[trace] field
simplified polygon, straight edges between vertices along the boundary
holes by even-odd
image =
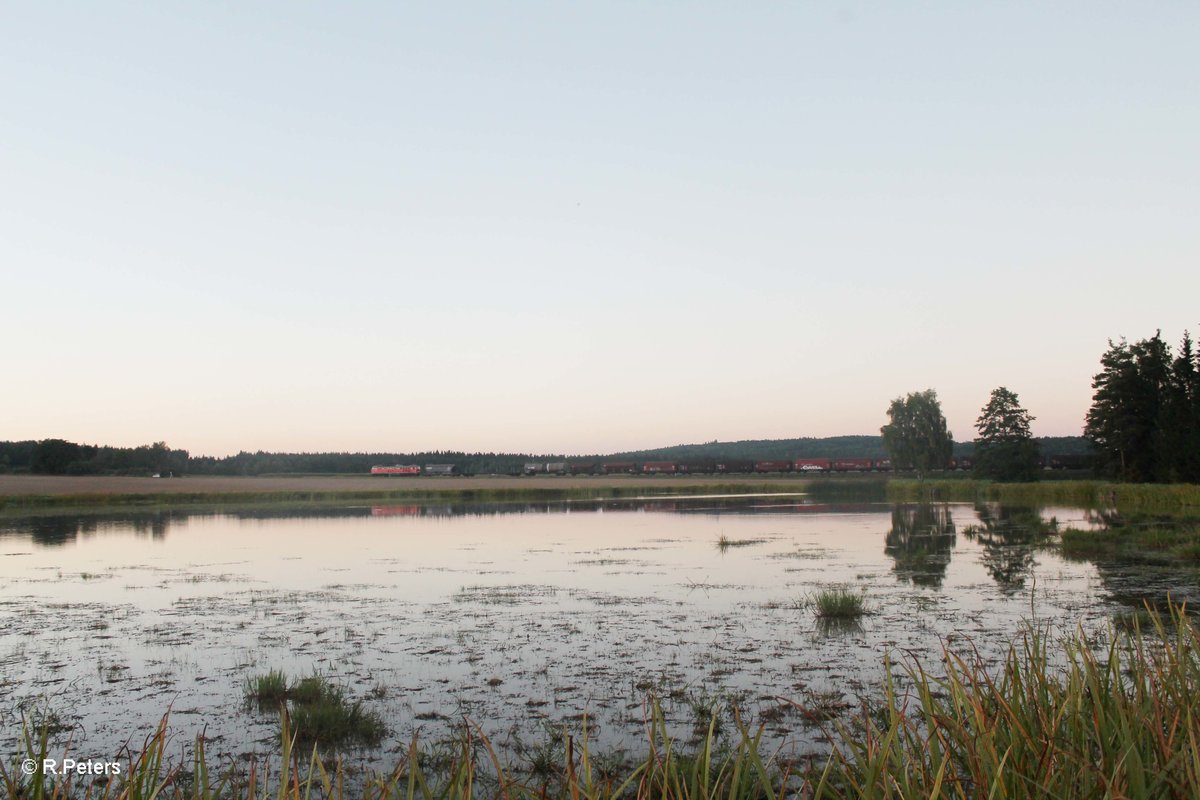
[[[786,476],[638,476],[634,475],[509,477],[505,476],[388,478],[366,476],[289,476],[267,477],[205,476],[163,479],[128,477],[88,476],[0,475],[0,496],[43,496],[199,493],[223,494],[295,492],[368,492],[412,489],[426,491],[446,490],[452,491],[533,489],[580,489],[645,487],[659,489],[666,487],[692,488],[719,484],[756,486],[764,484],[790,488],[802,485],[807,481]]]
[[[338,503],[394,502],[545,502],[586,499],[634,498],[643,495],[677,494],[682,495],[800,491],[808,482],[781,476],[557,476],[517,477],[503,476],[391,478],[362,476],[194,477],[163,479],[97,476],[0,475],[0,511],[35,511],[39,509],[145,507],[224,507],[287,503],[304,505]]]

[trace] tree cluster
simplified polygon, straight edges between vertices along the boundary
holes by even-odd
[[[1176,355],[1158,331],[1154,337],[1130,344],[1123,339],[1115,343],[1110,340],[1108,349],[1101,358],[1102,370],[1093,379],[1093,403],[1086,417],[1085,436],[1093,443],[1105,471],[1123,480],[1145,482],[1200,482],[1200,360],[1189,334],[1185,333]]]
[[[163,442],[131,448],[80,444],[61,439],[46,439],[38,441],[0,442],[0,472],[28,472],[53,475],[113,475],[182,474],[188,470],[189,454],[186,450],[171,449]]]

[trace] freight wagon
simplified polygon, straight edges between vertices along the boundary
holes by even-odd
[[[391,466],[373,466],[370,471],[370,475],[387,476],[413,476],[420,475],[422,471],[420,466],[416,465],[395,465]]]

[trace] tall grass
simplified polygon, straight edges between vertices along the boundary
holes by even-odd
[[[360,797],[371,800],[466,800],[470,798],[593,800],[749,800],[883,798],[1191,798],[1200,797],[1200,632],[1180,608],[1172,608],[1167,617],[1149,614],[1135,619],[1131,633],[1112,627],[1104,643],[1089,642],[1082,631],[1059,642],[1043,628],[1032,626],[1016,637],[1001,664],[989,668],[979,659],[946,651],[936,672],[917,662],[908,663],[899,680],[885,662],[881,701],[845,723],[827,723],[833,753],[817,763],[787,761],[763,745],[761,728],[750,727],[735,712],[736,736],[723,746],[713,719],[696,745],[684,747],[670,737],[662,713],[652,710],[642,755],[619,771],[606,767],[585,738],[564,736],[555,756],[535,772],[506,765],[477,726],[465,729],[445,758],[414,740],[390,773],[357,774],[340,760],[326,764],[315,752],[298,747],[293,722],[283,713],[278,761],[237,766],[214,775],[199,739],[189,769],[167,763],[165,719],[121,776],[87,785],[41,775],[23,777],[15,763],[0,762],[0,789],[6,797],[51,800],[86,797],[92,800],[301,800]],[[45,757],[48,737],[24,737],[29,757]]]
[[[946,652],[946,675],[933,676],[917,663],[907,668],[911,687],[904,692],[888,677],[882,714],[863,714],[856,733],[845,732],[831,762],[826,796],[844,798],[929,797],[1195,798],[1200,792],[1200,655],[1196,626],[1176,607],[1166,623],[1158,616],[1150,633],[1138,629],[1128,638],[1112,630],[1107,646],[1095,651],[1080,633],[1062,644],[1065,667],[1056,667],[1047,631],[1034,627],[1018,638],[995,677],[979,663]]]

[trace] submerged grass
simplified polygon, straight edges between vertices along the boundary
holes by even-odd
[[[717,549],[724,552],[731,548],[736,548],[753,546],[766,543],[768,539],[762,538],[755,538],[733,539],[723,534],[719,538],[716,544]]]
[[[685,745],[671,739],[662,712],[652,707],[644,750],[629,759],[609,759],[591,751],[588,740],[567,735],[524,766],[506,766],[478,727],[467,727],[449,747],[431,748],[413,740],[390,773],[359,773],[339,760],[327,764],[312,750],[299,747],[295,717],[282,713],[279,758],[212,772],[198,738],[191,764],[171,766],[164,757],[167,738],[166,720],[130,759],[127,771],[90,783],[42,774],[23,775],[16,761],[0,761],[0,793],[32,800],[219,800],[342,798],[359,796],[373,800],[465,800],[473,798],[592,800],[631,798],[650,800],[739,800],[887,798],[1193,798],[1200,795],[1200,632],[1181,608],[1173,607],[1166,616],[1148,612],[1114,628],[1097,644],[1080,632],[1059,641],[1044,628],[1033,624],[1015,638],[1000,666],[986,667],[979,658],[945,651],[936,673],[920,662],[909,662],[899,678],[885,662],[881,703],[866,706],[850,723],[837,724],[838,710],[816,703],[807,722],[825,725],[833,751],[827,759],[790,761],[762,744],[763,727],[751,727],[733,710],[735,735],[724,743],[714,715],[693,743]],[[48,734],[34,738],[26,729],[22,756],[40,762],[48,753]]]

